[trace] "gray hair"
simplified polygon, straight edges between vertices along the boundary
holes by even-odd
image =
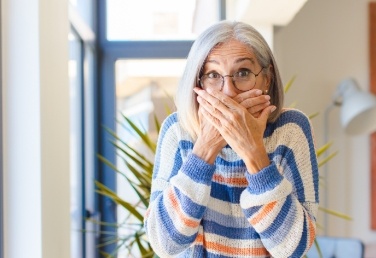
[[[176,105],[178,113],[179,121],[182,126],[190,135],[195,140],[199,131],[198,105],[195,92],[192,89],[198,85],[198,78],[205,61],[211,50],[220,43],[228,42],[232,39],[238,40],[248,46],[252,50],[261,66],[266,68],[271,66],[271,69],[263,69],[264,73],[269,73],[271,81],[269,89],[269,94],[271,98],[271,104],[278,108],[269,116],[268,122],[273,122],[278,118],[282,110],[284,94],[282,81],[279,73],[278,68],[271,50],[262,35],[255,29],[251,26],[243,22],[221,21],[211,26],[198,36],[191,48],[187,60],[186,66],[179,84],[175,98]]]

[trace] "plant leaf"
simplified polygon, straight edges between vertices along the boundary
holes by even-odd
[[[103,184],[97,181],[95,183],[97,187],[99,190],[95,191],[103,195],[107,196],[112,199],[115,203],[119,204],[122,206],[133,215],[140,221],[143,222],[143,216],[134,208],[132,204],[126,201],[125,201],[121,198],[114,192]]]
[[[316,155],[319,157],[320,156],[332,146],[332,142],[329,142],[327,143],[318,149],[316,151]]]
[[[295,74],[288,82],[284,87],[284,91],[286,94],[291,87],[296,78]]]
[[[351,217],[345,214],[341,213],[328,209],[321,207],[319,207],[319,211],[320,210],[331,215],[342,218],[343,219],[351,221],[352,219]]]
[[[318,163],[319,168],[320,167],[326,163],[338,154],[338,151],[335,152],[331,154],[323,160]]]

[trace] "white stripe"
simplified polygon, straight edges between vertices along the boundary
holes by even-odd
[[[226,216],[243,217],[244,217],[244,215],[241,208],[239,204],[234,204],[217,199],[213,198],[211,198],[209,202],[208,206],[210,209],[222,214]]]
[[[271,153],[275,151],[275,147],[278,146],[284,145],[290,148],[293,152],[294,158],[297,164],[303,184],[305,191],[305,197],[307,201],[315,201],[315,195],[313,177],[311,160],[310,159],[310,150],[308,142],[306,137],[301,127],[294,123],[289,123],[281,127],[276,129],[273,134],[269,137],[265,138],[265,144],[267,152]],[[286,145],[287,142],[290,145]],[[302,166],[304,163],[304,167]]]
[[[171,177],[170,183],[176,187],[185,195],[194,202],[201,205],[207,206],[210,195],[210,191],[211,187],[207,185],[199,183],[195,181],[194,181],[188,176],[186,174],[179,171],[177,175],[172,178]]]
[[[271,202],[276,201],[283,199],[287,196],[292,192],[292,186],[290,182],[286,179],[284,178],[278,186],[271,190],[258,195],[250,194],[249,191],[243,191],[240,198],[240,204],[243,209],[246,209],[257,206],[264,205]]]

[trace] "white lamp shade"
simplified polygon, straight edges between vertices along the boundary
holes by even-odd
[[[342,82],[343,90],[343,99],[341,111],[341,123],[346,133],[354,135],[357,134],[364,134],[371,133],[376,130],[376,97],[369,93],[361,91],[353,79],[347,79]]]

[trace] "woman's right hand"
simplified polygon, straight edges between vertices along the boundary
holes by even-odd
[[[194,146],[193,150],[193,154],[201,158],[210,164],[214,164],[215,159],[218,154],[227,143],[226,142],[215,127],[213,127],[211,123],[205,120],[201,112],[201,107],[199,107],[198,113],[199,117],[200,127],[200,132]]]
[[[258,89],[253,89],[239,94],[235,97],[233,99],[247,109],[249,113],[250,113],[256,118],[258,118],[263,110],[267,107],[270,106],[270,96],[268,95],[262,95],[262,91]]]
[[[218,154],[221,150],[227,144],[216,128],[215,128],[207,121],[203,117],[201,112],[200,107],[198,112],[200,124],[200,134],[195,144],[193,149],[193,153],[201,158],[210,164],[213,164]],[[270,106],[270,95],[262,95],[262,91],[258,89],[254,89],[239,94],[233,99],[247,109],[255,118],[258,118],[262,112],[266,107]]]

